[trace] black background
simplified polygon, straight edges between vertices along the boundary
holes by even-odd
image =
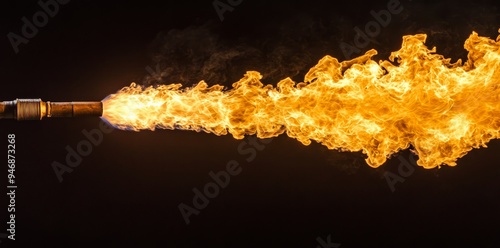
[[[114,246],[219,247],[317,247],[317,238],[328,238],[344,247],[498,247],[500,193],[499,140],[490,141],[489,148],[474,150],[458,161],[458,166],[427,170],[419,168],[392,192],[383,176],[386,171],[397,173],[399,161],[395,156],[377,170],[367,166],[361,154],[330,151],[317,144],[306,146],[283,135],[275,139],[250,162],[237,149],[241,142],[230,137],[185,131],[164,130],[135,132],[117,130],[104,135],[103,142],[70,173],[64,174],[60,184],[51,165],[55,161],[65,164],[66,146],[74,148],[85,138],[81,131],[98,128],[100,120],[96,118],[20,122],[2,119],[0,126],[4,147],[0,151],[7,153],[7,133],[15,133],[17,154],[16,241],[1,239],[0,246],[92,247],[105,244]],[[289,76],[298,81],[324,55],[329,54],[343,60],[340,42],[353,43],[355,26],[362,27],[373,19],[369,11],[386,9],[387,1],[343,1],[306,1],[274,2],[244,0],[220,20],[210,0],[194,2],[172,1],[70,1],[26,44],[21,44],[17,55],[6,37],[9,32],[20,34],[23,16],[30,18],[40,9],[36,1],[2,1],[0,52],[0,99],[39,98],[52,101],[99,100],[134,81],[145,84],[166,83],[182,83],[189,86],[203,79],[228,86],[250,69],[263,72],[265,83],[275,84],[279,79]],[[483,36],[496,37],[500,22],[496,2],[416,1],[400,0],[405,11],[392,17],[392,21],[363,51],[374,48],[380,51],[376,59],[383,59],[399,48],[403,34],[428,33],[428,46],[437,46],[438,52],[454,59],[466,59],[463,43],[473,29]],[[240,163],[242,170],[199,215],[192,215],[187,226],[178,208],[180,202],[192,206],[193,188],[201,189],[210,181],[209,172],[223,170],[227,162],[234,159]],[[6,164],[5,160],[1,169],[0,233],[7,229]],[[158,66],[165,72],[151,76],[145,68]],[[405,150],[399,154],[407,158],[410,154]],[[236,53],[233,57],[223,57],[231,52]]]

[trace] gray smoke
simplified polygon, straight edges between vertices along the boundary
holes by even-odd
[[[242,36],[230,39],[224,38],[217,34],[215,25],[208,24],[200,26],[193,26],[183,29],[176,29],[160,33],[153,43],[153,64],[157,66],[156,73],[146,76],[144,82],[148,84],[162,84],[179,83],[189,86],[204,80],[210,85],[216,84],[229,85],[241,78],[246,71],[253,70],[259,71],[263,76],[263,82],[270,84],[275,84],[283,78],[290,77],[295,80],[302,81],[303,77],[310,67],[314,66],[320,58],[331,51],[332,44],[337,44],[331,40],[337,38],[327,31],[327,27],[307,16],[300,16],[289,20],[287,25],[276,25],[277,27],[266,27],[273,33],[273,37],[262,35],[260,37]]]

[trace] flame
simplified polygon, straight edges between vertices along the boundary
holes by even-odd
[[[163,85],[155,87],[142,87],[133,83],[104,99],[104,118],[117,128],[131,130],[177,129],[201,131],[218,135],[232,134],[234,138],[241,139],[246,135],[256,135],[260,138],[274,137],[284,133],[308,146],[313,140],[333,149],[344,151],[361,151],[367,155],[366,163],[372,167],[379,167],[393,154],[412,145],[414,154],[419,156],[418,165],[428,169],[443,165],[455,166],[457,160],[473,148],[486,147],[487,142],[500,137],[500,36],[495,41],[473,32],[463,45],[468,52],[468,60],[464,63],[460,60],[454,62],[436,53],[436,48],[429,49],[425,46],[426,34],[404,36],[401,50],[391,53],[388,61],[375,62],[372,58],[378,52],[373,49],[354,59],[341,62],[330,56],[325,56],[306,74],[304,82],[296,84],[289,78],[281,80],[276,87],[264,84],[259,80],[263,77],[257,71],[249,71],[227,91],[220,85],[209,86],[203,80],[193,87],[185,88],[180,84]]]

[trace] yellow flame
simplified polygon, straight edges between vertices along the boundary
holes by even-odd
[[[182,84],[175,84],[144,88],[133,83],[105,99],[103,117],[118,128],[131,130],[178,129],[202,131],[219,135],[232,134],[236,139],[255,134],[260,138],[274,137],[284,133],[308,146],[314,140],[332,149],[347,151],[361,151],[367,155],[366,162],[373,167],[379,167],[393,154],[412,145],[414,153],[419,156],[418,164],[426,168],[432,168],[444,164],[455,166],[457,160],[473,148],[486,147],[486,142],[500,137],[500,36],[495,41],[473,32],[463,45],[468,52],[468,59],[464,64],[459,60],[454,63],[424,46],[426,34],[404,36],[401,50],[392,53],[388,60],[376,62],[371,59],[378,51],[372,50],[353,60],[340,62],[331,56],[326,56],[305,75],[305,81],[297,84],[289,78],[283,79],[275,87],[261,83],[261,74],[249,70],[242,79],[232,85],[232,89],[226,90],[220,85],[209,86],[203,81],[190,88],[182,88]]]

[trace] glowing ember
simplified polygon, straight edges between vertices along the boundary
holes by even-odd
[[[223,92],[223,86],[215,85],[210,87],[202,81],[192,88],[183,88],[179,83],[146,88],[133,84],[104,99],[104,118],[120,129],[137,130],[161,128],[203,131],[220,135],[231,133],[236,140],[255,133],[259,138],[275,137],[285,132],[305,145],[309,145],[312,139],[332,149],[347,151],[363,151],[367,156],[366,162],[373,167],[381,166],[389,156],[412,145],[415,153],[419,156],[418,164],[426,168],[432,168],[444,164],[455,166],[457,160],[473,148],[486,147],[486,142],[500,137],[500,35],[496,41],[472,33],[465,43],[465,49],[469,52],[468,61],[463,64],[460,60],[454,63],[424,46],[426,35],[422,34],[403,37],[402,49],[390,55],[390,61],[375,62],[370,58],[378,52],[372,50],[353,60],[340,62],[332,57],[326,56],[306,74],[305,82],[297,84],[287,77],[275,86],[260,83],[261,76],[258,72],[250,71],[229,90]]]

